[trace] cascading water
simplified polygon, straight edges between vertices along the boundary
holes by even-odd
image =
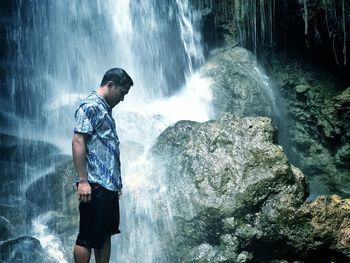
[[[169,186],[164,184],[160,174],[154,174],[147,152],[155,138],[170,124],[182,119],[207,121],[211,113],[210,104],[213,95],[209,89],[210,81],[195,73],[195,69],[204,62],[200,36],[198,32],[199,16],[191,8],[188,0],[146,1],[137,0],[97,1],[82,4],[75,1],[43,2],[37,1],[27,2],[18,1],[15,24],[9,32],[10,39],[15,43],[12,52],[15,64],[7,80],[10,88],[6,106],[2,108],[0,117],[4,116],[8,121],[1,128],[2,133],[17,136],[19,140],[18,145],[25,148],[18,159],[10,161],[4,176],[12,178],[20,166],[20,180],[13,179],[10,183],[20,182],[17,190],[2,201],[3,207],[8,207],[16,203],[26,213],[19,218],[25,218],[28,223],[17,233],[37,237],[51,256],[53,262],[71,261],[74,232],[69,238],[61,238],[49,231],[55,218],[55,207],[39,202],[40,206],[32,204],[34,199],[41,201],[27,193],[39,180],[56,170],[57,164],[70,159],[70,141],[72,136],[74,111],[79,101],[97,87],[104,72],[111,67],[122,67],[131,75],[135,83],[125,101],[116,107],[114,112],[121,144],[124,193],[121,202],[121,235],[113,238],[112,262],[167,262],[167,254],[161,237],[163,231],[172,231],[172,211],[166,195]],[[250,77],[261,83],[270,100],[275,114],[280,115],[267,76],[257,67],[250,71]],[[161,200],[167,205],[166,211],[158,211],[155,202]],[[38,141],[34,147],[25,146],[21,144],[31,144],[34,139]],[[9,223],[16,227],[19,219]],[[190,201],[186,205],[190,214],[191,206]],[[11,212],[4,217],[11,219]]]
[[[72,135],[74,110],[80,100],[97,87],[104,72],[113,67],[123,67],[132,77],[135,84],[124,102],[114,110],[122,149],[122,168],[124,184],[124,192],[121,202],[121,234],[112,241],[112,262],[165,262],[166,258],[159,236],[159,219],[153,203],[162,196],[165,187],[156,174],[150,174],[151,168],[146,152],[159,133],[170,124],[180,119],[208,120],[210,112],[208,105],[211,99],[208,81],[193,74],[195,68],[203,62],[204,58],[201,46],[201,38],[198,32],[198,17],[190,7],[188,0],[146,1],[110,0],[85,3],[74,1],[44,1],[16,2],[16,16],[14,25],[8,32],[10,41],[14,43],[10,56],[15,59],[15,64],[7,79],[11,88],[7,99],[11,114],[3,107],[0,116],[8,120],[1,128],[1,133],[16,136],[19,147],[27,148],[16,161],[23,171],[18,180],[20,187],[16,193],[20,207],[26,211],[24,217],[28,223],[17,235],[31,235],[39,239],[54,263],[71,261],[70,249],[74,244],[61,244],[66,250],[57,244],[59,238],[51,233],[48,225],[53,216],[51,207],[44,204],[34,206],[26,201],[27,191],[39,179],[54,171],[57,164],[70,159],[70,142]],[[16,168],[11,166],[4,175],[13,178]],[[29,147],[33,140],[37,147]],[[6,205],[14,201],[6,198]],[[13,219],[11,223],[15,228],[17,223]],[[44,192],[52,190],[38,188]]]

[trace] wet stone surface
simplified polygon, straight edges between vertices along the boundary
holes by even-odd
[[[308,193],[304,175],[299,169],[291,165],[281,147],[275,144],[274,137],[275,130],[269,118],[258,117],[237,118],[229,113],[217,120],[201,123],[181,121],[166,129],[158,138],[152,149],[157,167],[157,171],[163,171],[168,188],[167,196],[170,201],[159,202],[160,212],[163,205],[171,206],[175,228],[165,239],[169,247],[169,257],[178,258],[187,262],[266,262],[278,259],[284,259],[289,261],[306,260],[311,255],[315,258],[322,258],[325,248],[331,256],[333,251],[339,259],[350,255],[345,246],[341,247],[339,243],[347,243],[347,239],[339,241],[339,221],[343,232],[349,227],[349,222],[345,220],[345,214],[350,216],[350,208],[335,206],[334,218],[327,218],[329,229],[335,230],[327,232],[327,239],[323,239],[319,228],[315,224],[316,216],[308,206],[317,207],[317,210],[325,212],[328,208],[318,202],[309,204],[305,202]]]

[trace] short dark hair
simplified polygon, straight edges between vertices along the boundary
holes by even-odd
[[[126,73],[126,71],[120,68],[113,68],[109,70],[108,70],[103,77],[100,85],[101,87],[106,85],[109,81],[113,81],[113,83],[117,86],[125,87],[126,86],[133,86],[133,81],[130,76]]]

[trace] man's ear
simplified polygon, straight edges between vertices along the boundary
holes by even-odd
[[[112,88],[114,84],[113,81],[109,81],[107,84],[108,89],[109,88]]]

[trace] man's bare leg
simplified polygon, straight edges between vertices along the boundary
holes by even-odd
[[[74,257],[75,263],[89,263],[90,260],[91,250],[81,246],[77,245],[75,245],[74,250]]]
[[[108,236],[105,241],[103,246],[102,249],[94,249],[94,251],[96,263],[109,263],[110,256],[111,244],[111,236]]]

